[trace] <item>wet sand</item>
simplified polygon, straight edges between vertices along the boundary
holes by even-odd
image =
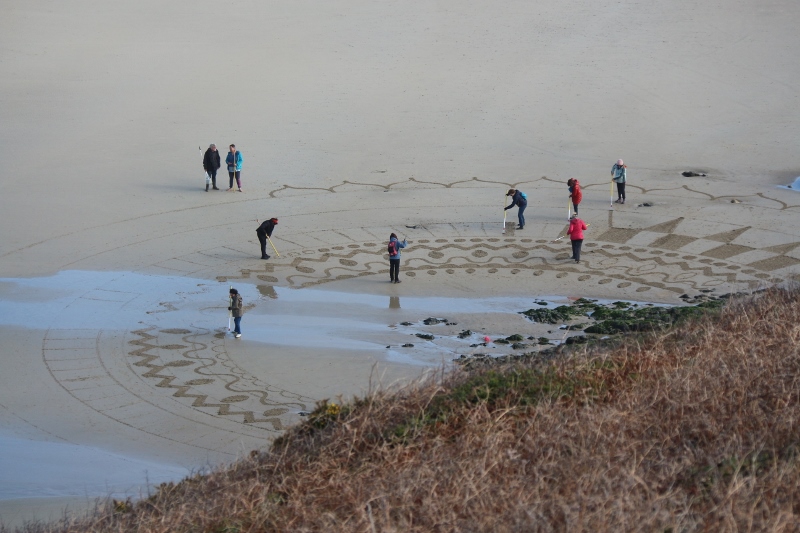
[[[64,442],[180,470],[219,464],[268,442],[319,400],[362,393],[378,375],[386,385],[413,378],[436,361],[435,352],[384,350],[410,334],[390,326],[389,310],[413,319],[412,298],[488,298],[592,297],[679,304],[681,294],[744,291],[798,278],[800,194],[785,187],[800,176],[794,145],[800,133],[800,72],[795,68],[800,4],[786,0],[768,4],[739,0],[720,7],[689,2],[546,2],[493,5],[446,4],[154,2],[110,6],[98,1],[24,3],[14,0],[5,9],[0,77],[0,147],[6,177],[0,212],[0,334],[4,351],[0,387],[0,432],[33,442]],[[205,192],[200,157],[209,143],[236,143],[244,156],[243,193],[228,192],[225,171],[217,177],[221,191]],[[569,245],[563,238],[567,215],[566,180],[573,176],[584,186],[581,217],[589,223],[581,265],[568,261]],[[281,291],[313,291],[353,294],[353,303],[299,309],[308,322],[293,318]],[[234,341],[226,332],[225,295],[231,283],[246,293],[245,337]],[[514,230],[514,209],[502,234],[504,191],[514,185],[529,194],[526,229]],[[408,238],[399,285],[389,284],[384,242],[392,231]],[[628,202],[609,209],[609,168],[621,156],[629,166]],[[281,221],[272,237],[282,256],[260,261],[255,220],[274,216]],[[514,333],[525,321],[508,313],[486,315],[484,327],[498,335]],[[0,520],[19,524],[33,500],[0,500]],[[481,319],[481,312],[457,316],[460,326]],[[276,329],[301,342],[274,342]],[[708,175],[684,178],[686,169]],[[39,494],[47,497],[46,475]]]

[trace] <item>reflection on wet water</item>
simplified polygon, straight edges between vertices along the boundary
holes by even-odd
[[[389,301],[389,308],[392,309],[399,309],[401,308],[399,296],[390,296]]]
[[[258,285],[257,288],[262,297],[267,297],[271,299],[278,299],[278,295],[273,286],[262,285]]]

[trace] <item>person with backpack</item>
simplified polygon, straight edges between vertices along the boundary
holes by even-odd
[[[273,218],[266,220],[255,230],[261,246],[261,259],[269,259],[270,257],[266,252],[266,247],[267,241],[271,236],[275,226],[279,223],[277,218]]]
[[[230,296],[230,305],[228,309],[232,314],[235,326],[234,333],[235,338],[241,338],[241,332],[240,325],[243,312],[243,302],[242,297],[235,288],[231,288],[229,292]]]
[[[229,145],[229,152],[226,157],[226,162],[229,175],[229,187],[228,191],[232,191],[234,178],[235,178],[237,184],[238,192],[242,192],[241,181],[241,174],[243,159],[242,155],[236,148],[234,144]]]
[[[620,159],[612,166],[611,173],[612,180],[617,184],[618,198],[615,203],[625,204],[625,201],[626,168],[627,168],[622,159]]]
[[[584,221],[578,218],[578,214],[576,213],[572,215],[567,233],[570,237],[573,255],[571,259],[575,260],[576,263],[580,263],[580,256],[582,244],[584,238],[583,231],[588,228]]]
[[[571,199],[575,214],[578,214],[578,206],[582,199],[582,193],[578,179],[570,178],[567,182],[568,187],[570,194],[570,199]]]
[[[402,242],[399,242],[398,238],[395,233],[391,233],[388,245],[388,250],[390,266],[390,282],[395,283],[400,283],[399,277],[400,257],[400,249],[407,247],[407,242],[405,238]]]
[[[519,226],[515,229],[524,229],[525,221],[523,213],[527,205],[527,198],[526,194],[511,187],[507,192],[506,196],[512,196],[512,204],[504,208],[506,210],[510,209],[518,205],[518,218]]]

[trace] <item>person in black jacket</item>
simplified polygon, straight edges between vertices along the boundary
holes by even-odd
[[[272,218],[265,221],[258,227],[256,231],[261,247],[261,259],[268,259],[271,257],[266,252],[267,237],[271,238],[274,228],[278,223],[278,218]]]
[[[212,182],[213,190],[219,190],[216,185],[216,174],[221,165],[221,161],[219,153],[215,144],[212,143],[204,154],[203,161],[203,167],[210,177]],[[209,185],[207,181],[205,190],[209,191]]]

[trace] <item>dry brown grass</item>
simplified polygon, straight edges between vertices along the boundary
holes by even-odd
[[[376,393],[341,408],[322,405],[305,425],[290,430],[270,452],[256,453],[230,468],[161,487],[156,495],[129,508],[108,508],[83,521],[32,527],[27,531],[243,531],[352,531],[356,532],[517,531],[800,531],[800,474],[798,460],[800,302],[797,291],[770,290],[748,301],[731,302],[720,315],[646,338],[632,339],[608,353],[584,352],[537,366],[483,370],[423,383],[400,394]]]

